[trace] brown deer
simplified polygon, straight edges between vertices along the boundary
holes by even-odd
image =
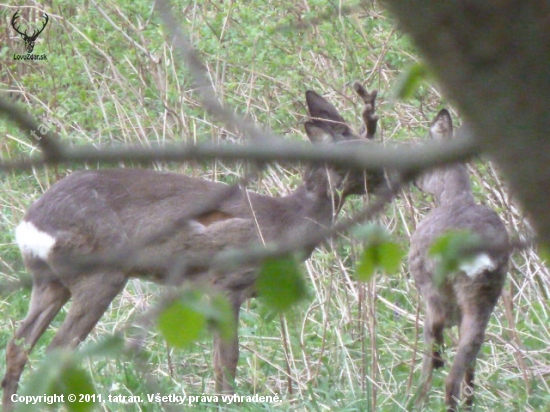
[[[425,302],[426,308],[426,317],[424,321],[424,332],[425,350],[422,368],[423,385],[421,400],[425,397],[431,385],[433,368],[441,368],[444,364],[441,355],[444,328],[458,325],[460,337],[455,360],[446,381],[445,402],[449,411],[456,411],[462,401],[460,381],[464,380],[463,392],[467,410],[472,406],[475,364],[477,356],[484,339],[485,329],[502,290],[506,275],[509,255],[507,231],[499,216],[490,208],[476,203],[471,190],[468,171],[465,165],[456,163],[424,174],[416,183],[421,190],[433,195],[437,206],[421,221],[411,239],[409,259],[410,271]],[[438,281],[434,274],[437,262],[427,254],[433,242],[447,231],[453,229],[470,231],[479,236],[484,245],[492,246],[485,250],[476,250],[474,256],[460,264],[458,273]],[[453,137],[452,121],[448,110],[441,110],[431,125],[430,137],[448,139]]]
[[[30,350],[65,303],[72,297],[72,304],[67,315],[48,348],[74,348],[87,336],[131,276],[162,283],[179,283],[191,278],[209,279],[228,296],[236,322],[232,340],[214,338],[214,366],[217,392],[232,392],[239,354],[237,325],[241,303],[254,294],[255,268],[247,268],[225,273],[211,273],[208,267],[194,267],[173,279],[174,262],[183,257],[210,256],[229,247],[242,247],[259,242],[280,243],[330,227],[345,198],[352,194],[364,194],[386,184],[383,172],[368,174],[319,164],[307,166],[302,184],[292,193],[281,198],[250,193],[236,186],[234,191],[224,184],[178,174],[136,169],[79,171],[58,182],[30,207],[23,221],[16,230],[16,237],[27,268],[34,280],[29,312],[8,344],[6,352],[6,372],[2,382],[4,410],[9,410]],[[314,91],[306,91],[306,101],[311,119],[305,123],[305,130],[312,143],[337,143],[374,137],[378,118],[375,114],[376,91],[369,93],[357,82],[354,87],[365,103],[363,111],[364,131],[357,136],[332,105]],[[196,214],[169,237],[139,251],[141,261],[166,261],[166,270],[147,270],[142,267],[108,268],[86,272],[70,262],[137,245],[156,231],[193,210],[201,199],[225,190],[227,194],[214,205]]]

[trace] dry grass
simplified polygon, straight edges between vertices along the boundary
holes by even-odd
[[[352,14],[339,16],[328,1],[277,2],[266,0],[249,2],[194,1],[178,7],[178,18],[202,53],[218,96],[248,118],[274,130],[286,139],[304,139],[300,126],[305,117],[304,91],[311,88],[329,98],[350,122],[358,125],[360,107],[349,86],[352,79],[364,80],[368,88],[379,88],[380,139],[386,143],[421,139],[430,118],[444,102],[436,89],[423,84],[412,101],[402,102],[391,99],[399,75],[416,59],[413,48],[393,27],[388,15],[377,5],[358,6]],[[282,407],[297,410],[404,410],[417,389],[421,351],[421,303],[404,261],[400,273],[378,276],[367,285],[354,281],[354,264],[362,245],[351,237],[343,237],[319,249],[305,265],[311,297],[286,317],[266,321],[257,302],[251,301],[243,310],[241,325],[241,356],[237,383],[241,393],[282,394]],[[98,5],[117,26],[113,27],[89,1],[49,9],[51,24],[37,43],[36,52],[48,53],[48,62],[12,62],[11,53],[22,51],[22,42],[11,38],[5,44],[0,75],[9,92],[39,119],[58,118],[57,130],[65,141],[75,144],[150,143],[154,142],[243,141],[205,114],[191,90],[185,68],[177,60],[147,2],[108,2]],[[537,411],[549,400],[550,342],[547,305],[550,287],[548,271],[533,250],[514,253],[506,290],[492,318],[478,364],[478,410],[496,410],[505,405],[517,410]],[[144,341],[146,362],[138,368],[122,359],[89,362],[87,366],[101,394],[136,394],[149,391],[143,380],[144,373],[156,378],[165,392],[196,394],[212,390],[211,349],[207,339],[190,351],[169,350],[153,329]],[[0,198],[2,214],[0,272],[3,279],[13,284],[24,271],[11,235],[25,208],[55,181],[83,165],[3,176]],[[512,236],[528,237],[529,227],[493,168],[485,162],[471,166],[476,198],[499,211]],[[91,335],[92,340],[125,327],[155,302],[157,287],[132,280]],[[378,220],[406,249],[410,235],[431,204],[415,189],[404,191]],[[15,323],[24,316],[30,291],[17,289],[2,293],[0,300],[0,360]],[[268,166],[250,187],[258,192],[283,195],[292,191],[300,181],[300,167]],[[153,165],[225,182],[233,181],[250,170],[247,164],[225,164],[216,161],[209,164]],[[2,122],[0,150],[4,159],[34,151],[30,139],[12,126]],[[331,16],[304,30],[274,31],[276,27],[321,16],[328,10]],[[440,409],[445,371],[436,373],[430,406]],[[37,365],[52,334],[51,330],[31,358],[31,366]],[[16,8],[15,3],[0,6],[3,21],[8,22]],[[360,208],[367,199],[355,199],[344,209],[347,215]],[[452,359],[456,336],[450,336],[446,359]],[[69,113],[61,118],[56,114],[63,103],[70,105]]]

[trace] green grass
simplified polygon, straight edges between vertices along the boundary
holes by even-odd
[[[176,17],[202,55],[219,98],[248,118],[288,139],[305,140],[301,124],[305,119],[304,91],[311,88],[328,97],[351,123],[358,126],[361,107],[350,86],[353,80],[363,80],[369,89],[379,89],[379,138],[384,142],[418,141],[424,137],[429,119],[446,104],[437,89],[424,83],[409,101],[397,101],[392,97],[400,76],[417,58],[409,40],[395,29],[391,18],[378,4],[356,7],[352,14],[340,14],[333,2],[322,0],[301,2],[257,0],[249,2],[174,2]],[[420,299],[404,261],[398,274],[376,276],[368,285],[355,282],[354,263],[362,252],[361,241],[345,236],[320,249],[302,266],[306,275],[308,297],[283,318],[266,319],[260,303],[254,299],[243,306],[240,324],[241,353],[237,379],[238,394],[279,395],[283,403],[227,406],[222,410],[406,411],[418,388],[420,359],[422,351]],[[98,5],[117,26],[113,27],[90,1],[58,2],[49,10],[50,24],[35,45],[35,53],[47,53],[47,62],[13,62],[11,55],[23,51],[22,43],[8,27],[2,37],[0,76],[10,95],[40,121],[53,117],[61,122],[55,129],[66,143],[87,144],[245,141],[206,114],[192,91],[187,70],[179,61],[150,2],[108,1]],[[549,403],[550,333],[548,326],[549,273],[533,250],[514,254],[505,293],[492,318],[478,363],[477,411],[510,410],[540,411]],[[148,393],[200,395],[213,393],[211,342],[204,338],[187,350],[169,348],[156,328],[132,327],[163,292],[155,285],[132,280],[90,335],[86,347],[119,330],[136,351],[82,360],[79,366],[88,373],[99,395],[144,395]],[[90,163],[4,175],[0,183],[0,288],[0,374],[4,371],[5,345],[27,310],[30,291],[18,282],[27,278],[12,233],[27,207],[56,181],[74,169],[103,167]],[[512,234],[529,234],[529,228],[492,167],[474,164],[472,180],[476,197],[499,211]],[[416,189],[411,189],[389,206],[379,221],[405,249],[416,224],[431,205]],[[245,163],[229,164],[216,161],[155,165],[219,181],[232,182],[249,169]],[[301,180],[299,167],[271,165],[251,186],[252,190],[273,194],[289,193]],[[7,121],[0,122],[2,158],[7,159],[36,152],[31,138]],[[457,341],[456,330],[446,334],[446,368],[435,373],[428,410],[442,410],[444,381]],[[41,365],[47,345],[64,316],[62,312],[36,346],[22,380],[23,389]],[[177,405],[105,403],[97,410],[132,411],[181,410]],[[19,4],[8,0],[0,9],[3,21],[9,21]],[[362,207],[366,199],[354,199],[345,207],[345,216]],[[296,29],[288,25],[310,21],[319,23]],[[199,403],[195,410],[212,410],[212,403]],[[60,117],[58,109],[65,104],[70,112]]]

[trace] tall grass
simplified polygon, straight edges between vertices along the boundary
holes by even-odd
[[[220,99],[250,119],[272,129],[286,139],[304,140],[301,124],[306,116],[304,92],[310,88],[328,97],[351,123],[359,124],[360,105],[349,86],[356,79],[379,91],[379,139],[383,142],[419,141],[425,134],[429,120],[447,102],[433,86],[423,84],[409,101],[395,101],[392,92],[405,69],[418,58],[408,39],[397,31],[389,15],[377,4],[363,3],[346,14],[329,0],[279,1],[255,0],[173,2],[175,14],[206,63],[210,77]],[[366,285],[354,279],[354,265],[362,245],[352,237],[344,236],[319,248],[304,265],[309,281],[309,298],[284,317],[267,320],[255,299],[244,306],[240,324],[241,350],[237,381],[239,394],[279,394],[284,402],[270,405],[247,404],[237,410],[285,410],[396,411],[409,409],[419,383],[422,315],[420,299],[404,261],[398,273],[377,277]],[[10,0],[0,6],[1,17],[7,29],[2,32],[0,77],[8,92],[40,121],[59,120],[56,130],[66,144],[93,144],[222,141],[241,142],[243,137],[231,133],[205,113],[195,97],[185,67],[179,62],[149,1],[57,2],[47,7],[51,22],[35,45],[35,53],[47,53],[48,61],[12,61],[12,53],[23,53],[23,44],[8,25],[19,4]],[[548,272],[534,250],[514,253],[505,292],[488,327],[486,340],[479,358],[476,393],[478,411],[511,410],[540,411],[550,402],[550,333],[547,307],[550,285]],[[101,395],[142,395],[154,392],[198,395],[213,392],[210,342],[205,338],[188,351],[170,349],[154,329],[132,334],[131,343],[142,347],[141,356],[89,360],[85,365]],[[13,237],[13,229],[23,216],[25,209],[56,181],[75,169],[102,167],[94,163],[4,175],[0,183],[0,270],[3,288],[0,298],[0,371],[4,371],[5,346],[18,321],[25,316],[30,293],[27,279]],[[471,165],[474,192],[478,200],[498,210],[512,234],[525,238],[531,230],[493,168],[484,160]],[[89,337],[90,342],[119,330],[127,331],[135,318],[153,304],[159,293],[157,286],[131,280]],[[406,189],[378,220],[405,248],[416,225],[432,204],[415,189]],[[213,163],[155,164],[151,168],[171,169],[218,181],[233,181],[247,171],[246,163]],[[253,190],[274,195],[289,193],[300,182],[300,167],[269,166],[251,185]],[[31,138],[6,121],[0,123],[2,157],[6,159],[36,152]],[[44,350],[64,316],[62,312],[33,351],[22,385],[44,357]],[[435,373],[429,410],[441,410],[446,370]],[[148,404],[126,405],[109,402],[97,405],[99,410],[160,410],[171,405]],[[445,358],[452,361],[457,331],[447,335]],[[343,213],[350,214],[369,200],[355,198]],[[65,104],[71,109],[60,118],[58,109]],[[196,408],[207,410],[213,405],[201,404]]]

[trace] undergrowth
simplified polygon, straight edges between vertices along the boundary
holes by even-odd
[[[173,1],[174,14],[201,54],[219,99],[242,115],[279,134],[283,139],[304,140],[302,125],[306,115],[304,93],[312,88],[336,105],[349,122],[358,126],[361,107],[350,85],[360,79],[368,89],[379,89],[379,138],[384,144],[422,140],[432,115],[448,104],[433,85],[422,84],[410,99],[401,102],[394,97],[399,78],[418,58],[409,40],[396,29],[391,18],[378,4],[363,2],[348,13],[329,0],[282,1]],[[266,318],[255,299],[244,305],[240,323],[241,354],[237,377],[238,394],[279,395],[283,403],[224,406],[224,410],[290,410],[389,411],[410,410],[420,382],[422,304],[404,261],[397,273],[378,275],[366,284],[355,281],[355,263],[362,249],[361,242],[350,236],[344,236],[319,248],[304,265],[309,296],[285,316]],[[105,145],[121,143],[148,144],[170,142],[242,142],[244,138],[225,129],[223,124],[207,115],[192,90],[187,70],[179,59],[149,1],[120,2],[59,1],[46,7],[51,23],[36,43],[35,53],[47,53],[47,61],[12,61],[12,53],[23,53],[23,43],[8,24],[19,4],[9,1],[0,6],[3,23],[0,75],[6,92],[41,122],[54,123],[54,129],[65,143]],[[478,411],[510,410],[543,411],[550,399],[548,383],[550,336],[547,302],[550,285],[547,270],[533,249],[513,254],[506,289],[491,320],[477,368],[476,405]],[[187,350],[171,349],[155,329],[131,328],[132,321],[154,304],[162,289],[151,284],[131,280],[86,341],[88,345],[120,331],[139,351],[139,355],[85,359],[80,366],[88,372],[99,395],[144,395],[148,393],[200,395],[213,392],[211,342],[204,338]],[[31,292],[12,232],[26,208],[54,183],[74,169],[104,167],[96,163],[4,174],[0,183],[0,279],[0,373],[4,371],[5,346],[17,323],[25,316]],[[470,165],[475,198],[499,211],[511,234],[523,238],[530,230],[493,167],[484,160]],[[432,204],[415,189],[406,188],[378,220],[406,250],[413,229]],[[234,181],[251,169],[247,164],[214,161],[151,165],[157,169],[169,169],[222,182]],[[250,185],[252,190],[277,196],[291,192],[300,182],[301,167],[270,165]],[[9,122],[0,122],[0,150],[4,159],[37,153],[33,140]],[[36,346],[22,380],[23,388],[40,364],[45,348],[64,317],[63,311]],[[154,403],[127,405],[111,402],[96,405],[99,410],[152,411],[179,407]],[[435,373],[428,410],[441,410],[447,368]],[[458,332],[447,333],[445,359],[452,361]],[[344,216],[363,206],[369,200],[359,197],[346,206]],[[197,403],[195,410],[210,410],[214,403]]]

